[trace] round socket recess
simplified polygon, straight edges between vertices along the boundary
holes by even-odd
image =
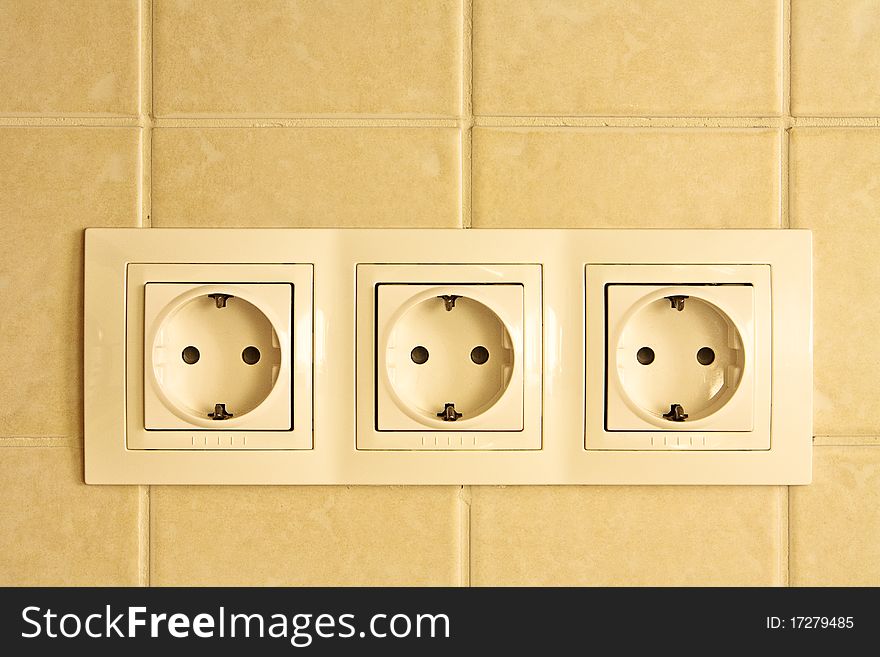
[[[621,320],[613,351],[616,361],[617,381],[622,397],[633,412],[657,427],[684,426],[707,419],[730,402],[736,393],[744,374],[747,362],[742,335],[736,321],[718,306],[699,296],[698,287],[656,289],[638,301]]]
[[[193,424],[213,428],[224,426],[234,426],[271,396],[278,380],[283,360],[288,361],[272,319],[248,298],[248,291],[242,286],[204,286],[191,289],[172,300],[156,319],[151,340],[151,369],[158,394],[167,407],[179,417]]]
[[[465,288],[439,287],[421,291],[403,303],[391,318],[385,343],[384,376],[395,403],[403,412],[423,426],[449,429],[467,425],[468,421],[479,417],[495,406],[509,388],[514,370],[515,351],[510,329],[496,312],[485,303],[474,298],[472,291]]]

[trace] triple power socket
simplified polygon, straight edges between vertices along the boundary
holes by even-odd
[[[590,483],[799,484],[811,481],[811,239],[808,231],[275,229],[187,230],[88,229],[86,236],[85,364],[86,479],[90,483],[567,484]]]

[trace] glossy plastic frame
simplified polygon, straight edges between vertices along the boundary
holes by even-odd
[[[85,299],[85,467],[87,483],[156,484],[805,484],[811,480],[812,429],[812,264],[810,232],[794,230],[627,230],[209,229],[89,229],[86,234]],[[194,263],[301,263],[314,267],[314,438],[312,450],[127,450],[126,445],[126,268],[137,262]],[[457,451],[358,450],[356,446],[357,264],[412,263],[428,264],[533,263],[542,265],[543,369],[542,445],[540,450]],[[772,290],[772,370],[771,449],[748,451],[647,451],[589,450],[585,449],[586,351],[586,266],[590,264],[665,264],[687,265],[769,264]],[[671,254],[657,247],[674,241],[677,249]]]
[[[541,424],[542,400],[542,278],[540,264],[476,264],[394,265],[358,264],[357,269],[357,445],[359,449],[494,450],[507,449],[539,450],[542,445]],[[375,368],[384,367],[384,360],[376,353],[377,331],[384,340],[388,326],[378,324],[375,312],[378,291],[376,285],[394,284],[445,285],[451,288],[475,284],[487,286],[485,292],[473,294],[475,299],[490,305],[492,284],[513,284],[522,286],[522,318],[517,318],[523,345],[521,360],[523,385],[517,396],[505,395],[496,412],[512,400],[512,406],[505,406],[512,413],[521,414],[521,428],[514,430],[492,430],[491,421],[494,413],[488,412],[479,418],[475,424],[462,429],[439,427],[433,431],[428,427],[420,431],[383,431],[373,417],[393,417],[394,406],[386,386],[378,385]],[[508,318],[508,327],[512,329],[517,323],[496,304],[496,309]]]

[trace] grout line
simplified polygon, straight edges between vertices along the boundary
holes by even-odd
[[[791,117],[791,127],[806,128],[810,127],[823,128],[873,128],[880,127],[880,117]]]
[[[462,84],[461,93],[461,186],[462,213],[461,220],[463,228],[471,228],[473,224],[473,129],[474,125],[473,102],[473,0],[464,0],[462,6],[462,71],[461,80]]]
[[[81,436],[52,435],[40,436],[24,436],[10,435],[8,436],[0,436],[0,448],[19,447],[60,447],[83,448],[83,441]]]
[[[471,529],[470,523],[471,495],[471,486],[461,486],[459,495],[460,527],[460,564],[459,585],[462,587],[471,587],[470,570],[470,551]]]
[[[791,36],[791,0],[785,0],[782,4],[783,18],[782,31],[782,87],[783,95],[782,99],[783,105],[782,112],[784,117],[790,119],[792,115],[791,108],[791,91],[792,87],[791,80],[792,71],[791,64],[792,59]]]
[[[814,447],[831,446],[872,447],[880,446],[880,436],[873,435],[851,436],[834,436],[818,435],[813,437],[813,443]]]
[[[138,97],[139,117],[149,120],[152,114],[152,0],[141,0],[139,7],[139,68]]]
[[[139,65],[138,102],[141,130],[139,161],[139,178],[138,185],[140,221],[141,227],[151,228],[152,130],[152,15],[153,5],[152,0],[142,0],[139,4]],[[151,583],[151,486],[139,486],[139,586],[149,587]]]
[[[138,558],[139,562],[138,577],[138,585],[142,587],[150,587],[150,565],[151,507],[150,501],[151,486],[138,486],[139,498],[138,533]]]
[[[785,123],[780,136],[781,141],[780,166],[780,199],[781,203],[780,212],[780,228],[786,229],[791,227],[791,175],[790,154],[791,128],[793,124],[791,114],[791,0],[785,0],[782,4],[783,17],[782,52],[782,90],[783,114],[785,118]]]
[[[60,116],[56,117],[48,116],[0,116],[0,126],[25,127],[141,127],[140,117],[86,116]]]
[[[152,169],[152,131],[150,127],[141,128],[140,150],[138,166],[139,172],[138,191],[139,201],[140,227],[147,228],[152,227],[151,208],[151,197],[152,191],[151,187]]]
[[[153,31],[154,15],[154,0],[142,0],[143,4],[142,43],[142,62],[141,75],[142,81],[141,94],[141,112],[145,119],[152,122],[154,115],[154,39]]]
[[[0,116],[0,126],[21,127],[91,127],[212,128],[356,127],[421,128],[462,128],[469,123],[471,127],[550,128],[685,128],[707,129],[726,128],[737,129],[786,128],[880,128],[880,116],[800,117],[662,117],[636,116],[629,117],[527,116],[478,116],[455,118],[331,117],[305,117],[253,118],[241,117],[155,118],[148,113],[141,116]]]
[[[481,127],[544,127],[548,128],[559,127],[637,128],[641,127],[650,128],[777,128],[785,126],[785,118],[780,116],[760,117],[683,117],[641,116],[491,116],[481,115],[474,118],[475,125]]]
[[[780,134],[780,228],[786,229],[791,227],[791,208],[790,141],[790,132],[792,124],[791,109],[791,0],[784,0],[782,7],[783,16],[782,25],[782,51],[781,55],[782,65],[782,111],[784,118],[784,124]]]
[[[462,38],[461,111],[462,116],[460,129],[461,133],[461,221],[463,228],[468,229],[473,226],[473,184],[473,129],[474,125],[473,102],[473,0],[462,0]],[[460,577],[459,582],[462,587],[471,587],[471,565],[470,561],[471,547],[471,486],[462,486],[459,493],[460,507]]]
[[[473,219],[472,200],[472,177],[473,142],[472,129],[463,126],[461,130],[460,155],[460,164],[461,168],[460,177],[461,213],[460,219],[461,227],[465,229],[472,228]]]
[[[790,188],[790,128],[785,128],[780,131],[780,212],[780,228],[786,229],[791,227],[790,204],[791,189]]]
[[[152,182],[152,43],[152,0],[141,0],[139,11],[140,45],[139,97],[138,102],[142,128],[141,132],[138,187],[140,214],[140,226],[147,228],[152,226],[151,208]]]
[[[296,127],[369,127],[459,128],[460,119],[443,117],[429,118],[405,117],[329,116],[271,116],[261,117],[203,116],[201,117],[152,117],[152,123],[155,127],[170,128],[273,128]]]
[[[792,81],[792,36],[791,24],[792,9],[791,0],[784,0],[782,8],[783,14],[782,64],[783,68],[783,111],[785,123],[781,136],[781,159],[780,163],[781,205],[780,228],[787,229],[792,227],[791,208],[792,187],[791,162],[791,132],[795,124],[791,111]]]
[[[791,486],[785,486],[780,510],[785,516],[784,522],[780,521],[780,530],[781,534],[780,538],[781,554],[780,573],[783,579],[782,586],[791,587]]]

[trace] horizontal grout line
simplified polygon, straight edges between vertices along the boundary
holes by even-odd
[[[778,128],[786,125],[786,117],[664,117],[636,116],[628,117],[618,116],[600,117],[556,116],[475,116],[474,121],[476,126],[483,127],[686,127],[711,128],[715,127],[764,128]]]
[[[844,128],[851,127],[880,127],[880,117],[792,117],[791,121],[792,127],[840,127]]]
[[[457,118],[355,118],[304,117],[256,118],[213,117],[184,118],[155,117],[151,120],[153,127],[161,128],[186,127],[230,127],[259,128],[288,127],[436,127],[459,128],[462,124],[462,120]]]
[[[754,118],[722,117],[568,117],[564,116],[538,117],[489,116],[421,119],[411,118],[319,118],[311,117],[289,118],[179,118],[67,116],[0,116],[0,126],[23,127],[102,127],[171,128],[261,128],[364,127],[460,128],[479,127],[543,128],[566,127],[604,128],[742,128],[746,129],[827,127],[832,128],[880,128],[880,117],[758,117]]]
[[[0,126],[39,127],[143,127],[143,123],[139,117],[18,117],[6,117],[0,116]]]
[[[813,440],[814,446],[880,446],[880,435],[848,436],[820,436],[816,435]]]
[[[75,436],[51,435],[53,436],[0,436],[0,448],[7,447],[72,447],[81,448],[83,444],[81,437]]]

